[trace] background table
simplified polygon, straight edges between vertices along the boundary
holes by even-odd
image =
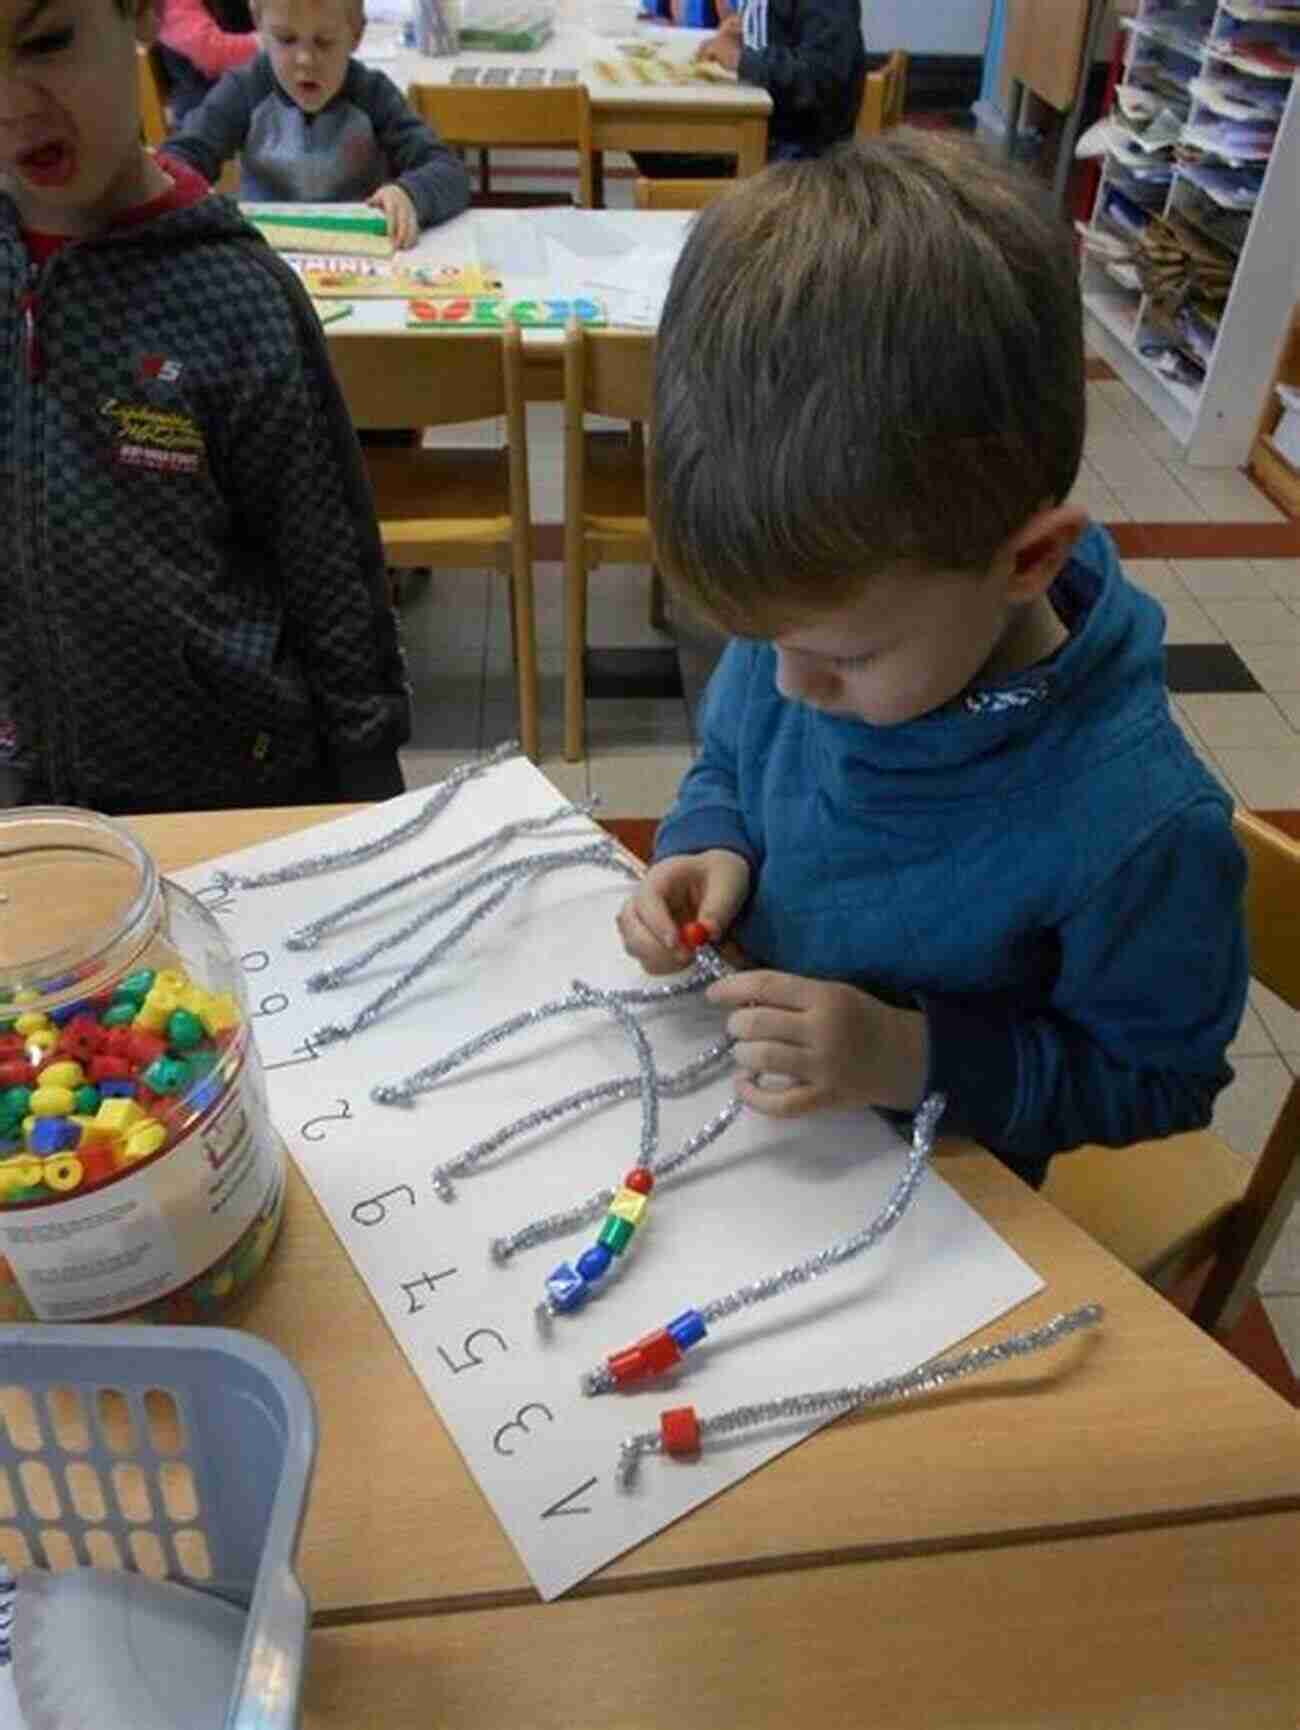
[[[627,28],[609,36],[589,29],[578,0],[560,0],[553,36],[539,49],[521,53],[496,53],[466,49],[456,56],[433,58],[402,47],[399,28],[391,24],[370,24],[356,54],[360,60],[383,70],[403,91],[413,83],[446,84],[465,66],[505,69],[572,69],[589,90],[592,110],[592,133],[599,190],[601,153],[607,149],[735,154],[738,177],[755,173],[765,165],[771,98],[762,88],[738,82],[656,86],[612,82],[600,72],[597,61],[620,61],[620,41],[658,42],[675,57],[688,58],[711,33],[637,22],[629,13]]]
[[[281,1243],[233,1321],[273,1342],[301,1367],[319,1403],[322,1443],[298,1566],[317,1613],[306,1696],[306,1730],[563,1730],[594,1722],[610,1730],[783,1730],[794,1719],[824,1726],[946,1726],[1294,1730],[1300,1483],[1297,1417],[1280,1399],[987,1155],[952,1144],[940,1171],[1047,1280],[1047,1291],[986,1332],[992,1338],[1093,1298],[1108,1310],[1101,1332],[929,1399],[840,1421],[551,1604],[543,1606],[351,1265],[296,1171]],[[339,813],[293,810],[131,820],[164,869],[177,869]]]

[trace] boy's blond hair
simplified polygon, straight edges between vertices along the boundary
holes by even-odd
[[[816,160],[774,166],[731,190],[697,217],[673,277],[656,344],[650,510],[660,566],[690,604],[730,631],[763,636],[855,597],[873,574],[888,568],[987,570],[997,550],[1044,505],[1063,501],[1073,486],[1082,451],[1085,400],[1080,296],[1070,232],[1027,181],[960,139],[903,128],[878,141],[847,144]]]

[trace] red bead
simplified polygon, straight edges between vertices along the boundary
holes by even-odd
[[[106,1141],[91,1140],[85,1141],[76,1149],[76,1156],[83,1168],[83,1183],[89,1187],[102,1183],[117,1170],[112,1144]]]
[[[679,934],[684,945],[693,950],[710,943],[714,937],[709,925],[697,920],[688,922],[681,926]]]
[[[12,1033],[0,1034],[0,1059],[9,1059],[23,1056],[25,1052],[25,1043],[22,1036]]]
[[[100,1054],[91,1058],[87,1071],[90,1082],[97,1082],[105,1080],[123,1080],[129,1078],[131,1072],[130,1061],[124,1056]]]
[[[80,1014],[72,1019],[63,1029],[60,1043],[65,1052],[84,1063],[103,1047],[105,1031],[90,1015]]]
[[[130,1040],[133,1030],[130,1025],[120,1025],[102,1031],[102,1039],[100,1049],[104,1054],[125,1058],[129,1057]]]
[[[128,1037],[126,1043],[127,1055],[133,1063],[139,1066],[145,1066],[165,1054],[168,1048],[166,1039],[147,1030],[131,1027],[127,1029]]]
[[[700,1439],[698,1422],[695,1410],[691,1405],[662,1411],[660,1418],[660,1433],[662,1445],[665,1452],[676,1457],[686,1457],[696,1455],[700,1450]]]
[[[631,1168],[624,1178],[623,1182],[625,1187],[637,1193],[649,1195],[654,1187],[654,1176],[647,1168],[641,1167]]]
[[[635,1346],[627,1350],[611,1355],[607,1360],[606,1367],[617,1385],[623,1385],[639,1379],[647,1373],[641,1350]]]
[[[637,1341],[635,1349],[640,1353],[645,1367],[643,1373],[650,1375],[660,1374],[680,1361],[682,1354],[681,1349],[666,1329],[659,1329]]]
[[[7,1087],[18,1085],[30,1085],[34,1077],[33,1066],[27,1061],[16,1058],[0,1063],[0,1083]]]

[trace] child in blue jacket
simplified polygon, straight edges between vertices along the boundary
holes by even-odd
[[[1223,1056],[1242,1012],[1247,973],[1240,905],[1244,871],[1226,796],[1189,749],[1167,709],[1159,606],[1127,583],[1107,534],[1067,502],[1081,457],[1085,398],[1079,293],[1069,233],[1015,179],[957,140],[904,131],[745,181],[697,219],[673,280],[657,343],[650,509],[661,569],[687,601],[734,635],[703,702],[699,753],[658,833],[655,863],[618,918],[625,945],[653,973],[686,965],[680,925],[693,920],[737,944],[754,967],[710,989],[730,1014],[745,1103],[774,1117],[849,1105],[908,1111],[936,1088],[948,1095],[947,1127],[982,1142],[1034,1183],[1055,1153],[1089,1141],[1118,1145],[1203,1126],[1231,1072]]]

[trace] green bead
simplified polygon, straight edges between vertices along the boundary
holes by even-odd
[[[154,1093],[165,1094],[181,1091],[188,1083],[190,1078],[189,1066],[184,1061],[166,1057],[159,1057],[149,1064],[142,1073],[140,1078]]]
[[[197,1045],[204,1038],[204,1029],[201,1020],[189,1011],[178,1009],[171,1014],[166,1025],[166,1035],[169,1045],[176,1050],[185,1051]]]
[[[597,1242],[607,1247],[614,1256],[620,1255],[632,1236],[635,1228],[630,1222],[611,1214],[606,1219],[598,1236]]]
[[[113,1027],[132,1023],[139,1011],[141,1000],[131,997],[117,1000],[100,1016],[101,1024],[108,1027]]]
[[[74,1097],[74,1108],[76,1113],[80,1115],[92,1115],[97,1111],[100,1100],[99,1091],[95,1086],[87,1084],[75,1090]]]
[[[0,1097],[0,1111],[17,1114],[19,1118],[26,1114],[29,1107],[32,1089],[22,1085],[16,1085],[7,1089]]]
[[[185,1061],[191,1078],[197,1081],[211,1073],[216,1067],[220,1058],[220,1051],[212,1045],[205,1045],[199,1049],[187,1053]]]
[[[114,991],[114,998],[119,999],[125,996],[132,996],[142,1000],[150,992],[155,980],[155,972],[151,969],[141,969],[123,979]]]
[[[33,1186],[12,1190],[6,1198],[7,1202],[20,1202],[44,1197],[49,1193],[44,1184],[38,1184]]]

